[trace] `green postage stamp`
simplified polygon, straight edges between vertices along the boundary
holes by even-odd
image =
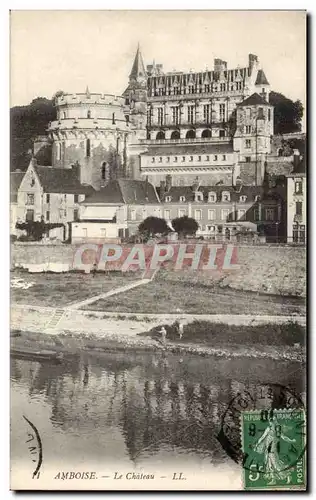
[[[241,434],[242,440],[243,462],[244,490],[266,489],[306,489],[306,459],[305,455],[306,443],[306,417],[303,409],[281,409],[279,410],[265,410],[245,411],[241,413]]]

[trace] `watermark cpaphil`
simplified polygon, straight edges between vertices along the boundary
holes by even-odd
[[[237,249],[234,245],[216,244],[182,243],[172,244],[141,244],[129,245],[86,243],[77,247],[74,255],[73,264],[74,269],[90,270],[96,268],[99,270],[116,270],[124,272],[129,271],[155,271],[161,268],[166,268],[176,271],[180,271],[184,269],[202,271],[205,273],[209,273],[221,271],[226,272],[233,271],[239,269],[237,262]]]

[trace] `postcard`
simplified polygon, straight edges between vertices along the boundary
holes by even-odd
[[[10,12],[11,70],[10,245],[11,249],[10,414],[10,486],[12,490],[186,491],[307,490],[306,299],[307,181],[306,170],[306,11],[162,11],[60,11],[14,10]]]

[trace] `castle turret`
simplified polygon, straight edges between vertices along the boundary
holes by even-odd
[[[124,98],[113,95],[92,93],[87,86],[85,93],[73,94],[60,94],[55,101],[57,112],[57,120],[51,123],[48,128],[49,138],[53,141],[52,156],[52,166],[60,168],[70,168],[73,163],[78,162],[80,166],[80,176],[81,182],[92,186],[97,190],[110,180],[126,176],[126,142],[130,131],[124,115]]]
[[[145,138],[146,136],[147,99],[147,74],[139,45],[138,45],[132,68],[129,78],[129,84],[123,95],[125,97],[126,113],[129,114],[129,120],[137,131],[143,131],[143,133],[138,133],[138,138]]]
[[[241,174],[247,173],[247,183],[251,183],[250,177],[254,178],[252,183],[258,185],[262,183],[264,175],[264,166],[265,156],[271,152],[271,143],[270,138],[273,134],[273,106],[268,103],[265,99],[258,94],[254,93],[237,106],[236,123],[236,130],[233,141],[234,149],[238,154],[241,168]]]

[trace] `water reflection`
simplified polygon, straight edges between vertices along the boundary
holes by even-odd
[[[62,433],[66,448],[71,436],[79,436],[86,438],[76,444],[87,457],[94,457],[95,451],[94,438],[105,442],[107,450],[115,449],[118,431],[124,441],[127,455],[130,460],[137,464],[149,456],[153,457],[162,450],[172,451],[190,457],[206,456],[215,464],[229,459],[216,440],[221,424],[221,419],[231,400],[244,391],[249,391],[255,400],[271,399],[274,406],[282,404],[282,390],[277,388],[269,392],[264,384],[280,384],[291,387],[304,398],[304,367],[295,363],[260,360],[233,360],[188,356],[183,359],[176,355],[163,354],[107,353],[96,357],[85,355],[67,360],[61,365],[56,365],[11,359],[12,392],[27,395],[23,410],[27,414],[30,405],[36,404],[37,413],[41,413],[41,405],[46,404],[50,410],[51,433]]]

